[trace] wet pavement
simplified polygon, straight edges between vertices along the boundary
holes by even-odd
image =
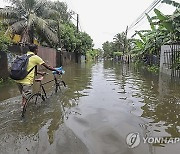
[[[75,64],[63,67],[66,72],[62,77],[67,84],[67,88],[62,89],[62,91],[50,97],[47,101],[42,103],[38,108],[32,105],[29,106],[27,115],[23,120],[20,116],[20,105],[21,99],[19,93],[15,84],[0,85],[0,154],[170,154],[178,154],[180,149],[180,141],[176,143],[156,143],[152,141],[155,137],[172,139],[180,137],[180,122],[179,118],[180,112],[180,88],[178,79],[172,79],[167,76],[161,74],[155,75],[139,68],[128,65],[118,63],[114,63],[110,61],[100,61],[95,63]],[[131,133],[139,133],[140,143],[138,143],[138,138],[131,140],[129,146],[127,143],[127,136]],[[142,138],[150,139],[148,143],[144,143]],[[52,85],[50,83],[45,89],[51,89]],[[52,76],[47,76],[46,81]]]

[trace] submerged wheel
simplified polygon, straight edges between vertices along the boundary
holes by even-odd
[[[53,83],[55,84],[52,86],[52,91],[51,89],[50,96],[51,96],[58,92],[59,88],[58,84]]]
[[[61,89],[62,91],[62,88],[66,87],[66,86],[65,82],[61,80],[62,81],[59,81],[57,88],[57,92],[59,88],[60,91]]]
[[[22,115],[23,118],[27,109],[28,104],[31,104],[29,103],[37,105],[41,103],[41,102],[45,100],[45,99],[40,93],[36,93],[32,95],[31,95],[26,102],[27,103],[23,106]]]
[[[50,96],[51,96],[57,93],[62,90],[62,88],[66,87],[66,85],[64,81],[61,80],[59,81],[52,86],[52,91],[51,89]]]
[[[66,87],[66,83],[64,81],[60,81],[60,87]]]
[[[54,92],[56,93],[60,90],[61,90],[62,87],[66,87],[66,86],[65,82],[61,80],[62,81],[58,81],[58,83],[54,85]]]

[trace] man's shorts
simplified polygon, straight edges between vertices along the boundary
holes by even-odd
[[[19,90],[23,97],[25,97],[27,99],[31,96],[32,92],[32,85],[23,84],[19,83],[17,83]]]

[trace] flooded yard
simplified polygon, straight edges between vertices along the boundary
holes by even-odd
[[[28,108],[30,112],[26,115],[25,119],[21,119],[20,112],[21,97],[15,84],[8,84],[0,86],[0,154],[171,154],[178,154],[180,150],[180,120],[180,83],[178,79],[173,79],[162,74],[155,75],[139,68],[128,65],[117,63],[110,61],[100,61],[95,63],[85,63],[66,66],[64,68],[66,72],[63,76],[63,80],[67,83],[67,87],[60,92],[52,96],[38,108],[31,106]],[[51,85],[46,88],[50,89]],[[132,133],[129,138],[127,137]],[[132,135],[135,135],[134,139]]]

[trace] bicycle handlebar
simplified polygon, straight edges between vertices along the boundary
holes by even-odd
[[[62,74],[66,73],[65,72],[62,67],[63,66],[56,68],[55,69],[62,72],[60,73]],[[59,74],[55,71],[52,71],[53,74]]]

